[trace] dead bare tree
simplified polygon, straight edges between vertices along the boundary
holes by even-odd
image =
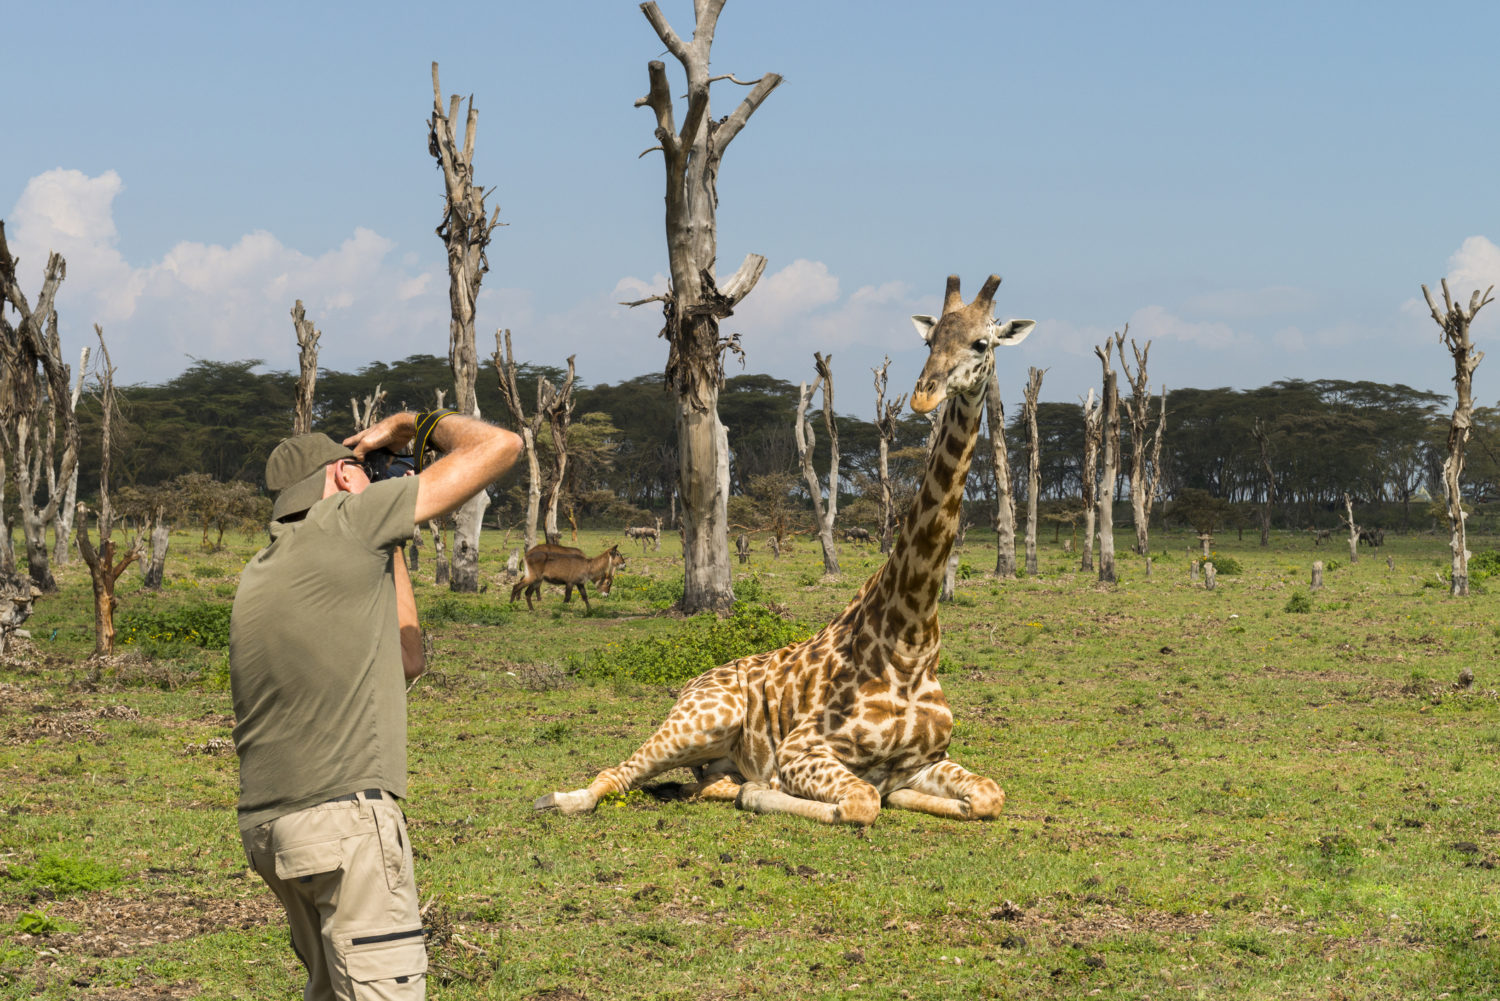
[[[79,471],[77,463],[69,477],[53,524],[54,536],[53,565],[61,567],[68,563],[73,528]],[[69,406],[76,415],[77,405],[82,394],[91,350],[86,344],[81,350],[77,374],[70,396]],[[55,417],[49,417],[48,437],[49,443],[55,439]],[[56,484],[49,480],[49,493],[56,489]],[[52,475],[53,470],[49,462],[47,474]]]
[[[1343,521],[1349,533],[1350,564],[1358,563],[1358,545],[1360,530],[1354,519],[1352,500],[1346,491],[1343,496],[1346,513]]]
[[[995,482],[996,498],[996,511],[994,523],[996,535],[996,576],[1007,579],[1016,577],[1015,540],[1015,504],[1012,476],[1004,431],[1005,419],[996,366],[991,365],[986,392],[986,418],[992,453],[991,458]]]
[[[33,309],[17,281],[17,263],[11,252],[0,220],[0,443],[17,487],[17,507],[26,544],[29,577],[44,593],[56,590],[45,539],[46,525],[54,522],[64,496],[58,485],[68,483],[76,466],[79,443],[76,416],[70,404],[70,369],[62,362],[55,304],[56,293],[67,272],[63,256],[51,252],[44,273],[43,284]],[[60,459],[55,452],[57,428],[61,426],[62,448]],[[46,501],[39,500],[38,491],[44,482],[48,487]],[[6,305],[18,316],[14,325],[6,315]]]
[[[1102,443],[1104,463],[1096,502],[1100,551],[1099,568],[1099,581],[1109,583],[1116,583],[1112,514],[1112,504],[1118,473],[1120,442],[1119,400],[1116,374],[1110,362],[1111,349],[1117,346],[1123,355],[1124,332],[1120,332],[1105,340],[1103,347],[1094,349],[1103,366],[1103,391],[1101,405],[1104,434]]]
[[[487,193],[473,182],[473,160],[478,113],[470,97],[462,137],[456,136],[454,122],[460,110],[461,97],[452,94],[446,114],[443,109],[438,63],[432,62],[434,106],[429,125],[429,151],[441,167],[445,185],[445,214],[436,231],[446,246],[450,281],[450,333],[449,358],[455,385],[455,409],[462,414],[480,417],[476,392],[478,365],[475,329],[475,305],[483,275],[489,270],[486,252],[494,227],[499,224],[499,207],[487,218],[485,204]],[[488,502],[487,491],[480,490],[454,514],[454,551],[450,589],[460,592],[478,592],[478,547],[483,514]]]
[[[889,453],[897,432],[897,423],[907,395],[902,394],[893,402],[887,403],[884,398],[890,361],[887,355],[881,367],[874,369],[876,396],[876,428],[879,439],[878,472],[880,495],[880,546],[882,554],[889,554],[893,545],[895,524],[895,506],[889,470]]]
[[[1098,460],[1104,431],[1102,405],[1101,401],[1097,400],[1091,386],[1083,406],[1084,413],[1085,449],[1083,460],[1082,492],[1085,528],[1080,567],[1084,573],[1094,570],[1093,555],[1097,518]]]
[[[123,556],[116,560],[116,546],[113,537],[113,515],[109,492],[109,478],[111,469],[112,421],[116,405],[113,368],[100,326],[95,323],[95,331],[100,343],[102,361],[98,378],[101,413],[101,458],[97,520],[100,547],[96,550],[89,540],[86,505],[77,504],[77,541],[80,553],[89,568],[94,598],[96,638],[95,656],[113,655],[115,644],[114,612],[117,605],[115,591],[117,579],[143,553],[139,535]],[[97,680],[97,666],[92,675]]]
[[[729,456],[726,431],[716,411],[726,350],[739,352],[738,335],[721,339],[719,324],[755,286],[766,264],[764,257],[750,253],[735,274],[723,285],[716,280],[717,242],[717,179],[724,153],[758,107],[782,80],[772,72],[746,84],[731,75],[709,76],[709,55],[724,0],[696,0],[693,41],[682,41],[653,2],[642,4],[642,11],[656,33],[685,71],[687,106],[680,131],[676,128],[671,88],[664,63],[655,59],[648,64],[649,91],[635,106],[651,108],[656,120],[654,150],[662,153],[665,170],[665,219],[671,287],[665,292],[630,304],[661,301],[665,320],[661,334],[670,344],[664,379],[677,397],[678,483],[684,508],[683,529],[685,583],[680,608],[683,612],[726,611],[733,602],[728,537]],[[710,84],[725,80],[752,88],[732,114],[716,121],[710,117]]]
[[[575,355],[567,358],[567,375],[562,386],[553,388],[544,377],[539,384],[539,410],[548,422],[553,448],[552,488],[549,497],[545,526],[545,536],[548,542],[559,543],[561,537],[557,521],[559,499],[563,491],[567,460],[567,434],[575,404],[572,396],[575,377]],[[544,409],[541,404],[544,397],[548,400]]]
[[[1145,556],[1149,549],[1149,523],[1155,495],[1155,487],[1160,478],[1159,458],[1165,420],[1165,390],[1154,436],[1154,444],[1148,454],[1147,443],[1151,420],[1151,396],[1148,383],[1147,360],[1151,343],[1148,339],[1143,349],[1132,338],[1131,342],[1137,369],[1132,373],[1124,357],[1123,344],[1120,345],[1120,363],[1132,391],[1129,399],[1125,401],[1126,413],[1130,423],[1132,454],[1129,480],[1133,521],[1136,539],[1133,552]]]
[[[381,419],[381,408],[388,395],[378,383],[373,392],[367,395],[361,400],[354,397],[349,398],[356,430],[362,430],[372,426]]]
[[[514,356],[509,329],[496,332],[496,351],[492,357],[497,373],[500,391],[513,420],[518,434],[522,436],[528,469],[528,497],[524,536],[525,548],[528,550],[537,544],[542,478],[537,448],[537,442],[541,427],[553,402],[552,394],[556,392],[547,379],[538,379],[536,407],[532,417],[526,417],[517,382],[517,364]]]
[[[310,434],[312,427],[314,394],[317,376],[318,341],[321,335],[312,322],[307,320],[303,303],[299,298],[291,311],[299,350],[300,372],[296,390],[293,435]]]
[[[1265,475],[1265,497],[1260,514],[1260,547],[1265,548],[1269,546],[1271,514],[1275,493],[1275,478],[1271,460],[1270,432],[1261,419],[1256,417],[1253,426],[1253,434],[1258,444],[1260,463]]]
[[[1440,338],[1454,358],[1456,401],[1448,436],[1448,454],[1443,464],[1443,473],[1451,535],[1452,569],[1450,593],[1455,596],[1467,596],[1469,592],[1468,565],[1469,553],[1466,547],[1465,513],[1462,508],[1460,484],[1465,462],[1465,449],[1472,430],[1472,375],[1485,354],[1474,349],[1470,337],[1470,325],[1480,309],[1492,300],[1493,284],[1482,295],[1477,289],[1472,293],[1467,310],[1460,304],[1454,305],[1445,277],[1441,282],[1445,311],[1440,313],[1426,284],[1421,286],[1432,316],[1442,330]]]
[[[834,421],[833,382],[831,371],[831,355],[826,358],[815,351],[815,367],[818,378],[810,385],[801,383],[794,428],[796,442],[804,479],[812,501],[815,521],[822,546],[825,576],[840,573],[837,547],[834,536],[839,484],[839,447],[836,426]],[[823,394],[822,411],[825,430],[829,438],[830,460],[828,476],[826,506],[822,496],[823,490],[813,465],[816,436],[806,411],[821,385]]]
[[[1028,576],[1035,576],[1038,572],[1037,544],[1038,500],[1040,485],[1040,435],[1037,420],[1037,406],[1044,370],[1031,366],[1028,370],[1028,379],[1024,392],[1023,419],[1027,427],[1028,481],[1026,549],[1026,571]]]

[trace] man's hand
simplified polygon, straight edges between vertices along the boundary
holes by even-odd
[[[363,459],[368,453],[383,448],[396,452],[402,449],[415,437],[415,415],[405,412],[390,415],[368,429],[356,433],[343,440],[342,444],[352,449],[358,458]]]

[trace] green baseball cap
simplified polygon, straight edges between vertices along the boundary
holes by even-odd
[[[277,521],[307,510],[323,497],[325,480],[324,469],[328,464],[341,459],[355,458],[354,452],[321,433],[311,433],[284,439],[272,452],[266,465],[266,484],[268,489],[277,492],[271,519]]]

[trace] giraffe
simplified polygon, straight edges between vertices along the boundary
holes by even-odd
[[[690,790],[700,799],[734,801],[738,807],[762,813],[788,813],[828,823],[871,825],[883,805],[955,819],[992,819],[1000,815],[1006,796],[994,780],[971,773],[946,756],[953,719],[936,676],[940,646],[937,604],[945,566],[958,529],[964,485],[978,431],[995,346],[1019,344],[1036,325],[1030,320],[996,321],[991,315],[1000,277],[991,274],[973,303],[963,304],[957,275],[949,277],[941,317],[912,317],[930,352],[910,400],[913,411],[926,414],[948,400],[922,483],[887,562],[871,576],[848,606],[818,634],[782,649],[746,657],[709,671],[687,684],[659,730],[620,765],[603,770],[585,789],[547,794],[536,801],[536,810],[576,814],[592,811],[603,796],[629,790],[650,777],[678,767],[692,767],[697,780]]]

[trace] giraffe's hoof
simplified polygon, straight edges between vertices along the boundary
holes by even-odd
[[[736,797],[735,804],[738,809],[756,812],[761,812],[759,808],[759,802],[762,798],[762,794],[770,791],[770,787],[763,783],[752,781],[745,781],[740,787]]]
[[[586,788],[572,792],[553,792],[539,798],[534,804],[534,810],[538,812],[547,812],[556,811],[566,815],[573,815],[591,812],[594,808],[597,801]]]

